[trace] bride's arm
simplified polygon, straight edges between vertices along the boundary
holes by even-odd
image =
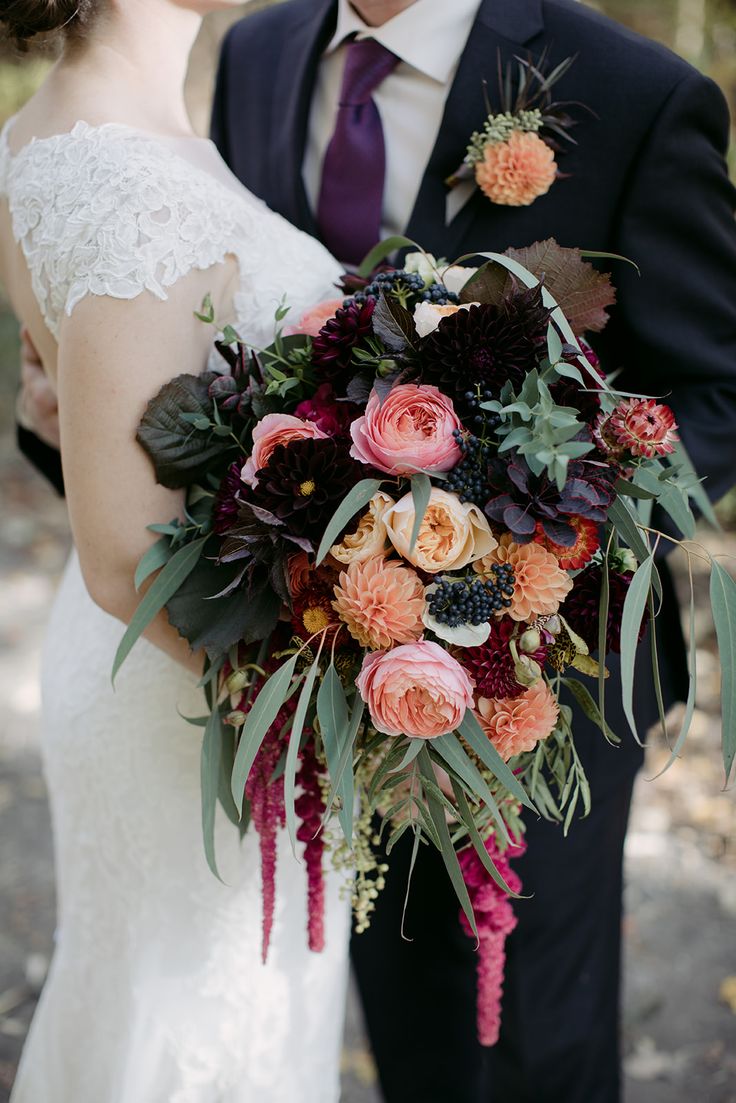
[[[142,596],[134,587],[135,566],[155,538],[145,526],[182,515],[183,495],[156,484],[150,461],[134,437],[146,404],[168,380],[181,373],[199,374],[205,364],[214,333],[193,316],[206,293],[213,292],[215,303],[224,301],[230,277],[225,266],[205,272],[193,272],[177,283],[163,303],[147,292],[129,301],[89,295],[63,323],[59,350],[58,379],[62,460],[71,525],[85,583],[95,603],[123,622],[129,622]],[[202,667],[202,654],[193,654],[162,612],[145,632],[148,639],[182,664],[199,673]]]

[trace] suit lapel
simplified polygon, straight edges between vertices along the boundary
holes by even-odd
[[[457,170],[464,156],[472,132],[482,127],[486,117],[483,82],[487,82],[492,103],[496,97],[497,77],[497,58],[499,50],[504,63],[543,31],[542,0],[483,0],[458,67],[456,76],[448,96],[438,138],[425,171],[406,235],[438,254],[453,260],[479,211],[479,204],[488,203],[480,194],[474,194],[446,226],[447,177]]]
[[[308,127],[310,106],[320,57],[334,31],[336,23],[336,0],[302,0],[287,39],[283,43],[272,85],[271,124],[271,146],[269,152],[269,204],[295,225],[311,234],[316,234],[316,224],[309,205],[303,181],[302,170]]]

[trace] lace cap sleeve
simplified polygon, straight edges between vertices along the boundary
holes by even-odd
[[[89,294],[132,300],[145,290],[164,300],[168,289],[193,269],[205,269],[225,259],[234,241],[243,240],[242,209],[236,211],[226,191],[212,186],[212,179],[156,140],[130,132],[116,135],[114,126],[94,128],[80,122],[69,134],[34,142],[9,159],[5,174],[14,235],[24,250],[36,297],[49,330],[58,339],[62,320]],[[3,146],[0,142],[0,189],[3,183]]]

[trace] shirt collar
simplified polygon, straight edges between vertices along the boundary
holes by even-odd
[[[339,0],[337,29],[326,50],[328,54],[337,49],[349,35],[373,38],[395,54],[403,61],[441,84],[447,84],[456,70],[482,0],[418,0],[380,27],[369,27],[352,7],[348,0]]]

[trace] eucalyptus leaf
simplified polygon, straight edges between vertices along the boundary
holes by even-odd
[[[308,670],[301,690],[290,733],[284,773],[284,798],[286,821],[293,852],[296,857],[297,837],[295,802],[296,798],[296,777],[298,758],[306,716],[311,700],[315,682],[319,669],[320,653]]]
[[[409,552],[413,552],[430,499],[432,486],[429,476],[423,473],[415,473],[411,478],[411,490],[415,516],[411,534]]]
[[[170,540],[164,537],[154,543],[144,554],[139,561],[135,574],[134,580],[135,590],[139,591],[144,582],[154,573],[163,567],[171,557],[172,553]]]
[[[496,884],[508,895],[513,898],[519,899],[520,895],[512,890],[501,875],[490,857],[483,840],[475,824],[473,816],[462,788],[454,779],[452,785],[454,795],[461,821],[468,831],[468,835],[474,848],[484,867]]]
[[[659,773],[655,775],[655,779],[667,772],[679,756],[683,747],[691,725],[695,707],[697,679],[697,646],[695,617],[696,609],[692,575],[689,570],[690,593],[689,598],[688,659],[688,690],[685,709],[679,732],[667,763]]]
[[[242,809],[245,792],[245,786],[251,769],[265,736],[276,718],[288,694],[298,658],[296,653],[266,680],[250,708],[240,737],[235,757],[231,783],[231,791],[238,809]]]
[[[178,550],[165,565],[149,588],[139,604],[124,634],[116,653],[112,674],[112,683],[135,643],[181,585],[194,569],[204,550],[208,537],[200,537]]]
[[[634,574],[628,589],[623,609],[620,635],[621,643],[621,675],[624,712],[632,732],[638,743],[642,745],[637,729],[633,708],[634,673],[639,634],[647,602],[652,577],[653,559],[651,553]]]
[[[357,483],[346,496],[338,507],[327,526],[318,550],[316,562],[317,566],[322,562],[346,526],[350,522],[357,512],[366,506],[381,487],[383,480],[373,479],[364,479]]]
[[[333,785],[337,776],[342,753],[349,738],[350,724],[348,706],[344,688],[333,662],[331,662],[322,681],[317,696],[317,712],[328,768]],[[345,775],[337,787],[337,793],[342,799],[338,817],[346,840],[352,840],[353,800],[353,781],[351,772],[349,784],[345,784]]]
[[[220,784],[220,776],[222,756],[222,720],[219,707],[215,707],[208,720],[204,734],[201,753],[201,789],[202,823],[205,854],[209,868],[216,877],[221,880],[217,866],[215,851],[215,831],[216,813]]]
[[[471,760],[454,734],[448,733],[431,741],[431,750],[439,756],[445,764],[459,776],[468,788],[469,792],[477,799],[483,801],[491,813],[503,837],[510,842],[506,825],[500,814],[497,803],[485,781],[472,760]]]
[[[378,243],[365,257],[358,270],[358,275],[362,278],[366,278],[371,275],[375,268],[394,253],[402,249],[412,247],[416,250],[423,252],[420,246],[412,240],[402,235],[395,235],[387,238]]]
[[[593,698],[585,685],[577,679],[567,677],[561,680],[570,692],[585,715],[601,730],[608,742],[615,745],[621,742],[620,738],[616,735],[606,722]]]
[[[736,752],[736,583],[732,577],[717,561],[712,560],[710,594],[721,665],[722,741],[724,766],[728,785]]]

